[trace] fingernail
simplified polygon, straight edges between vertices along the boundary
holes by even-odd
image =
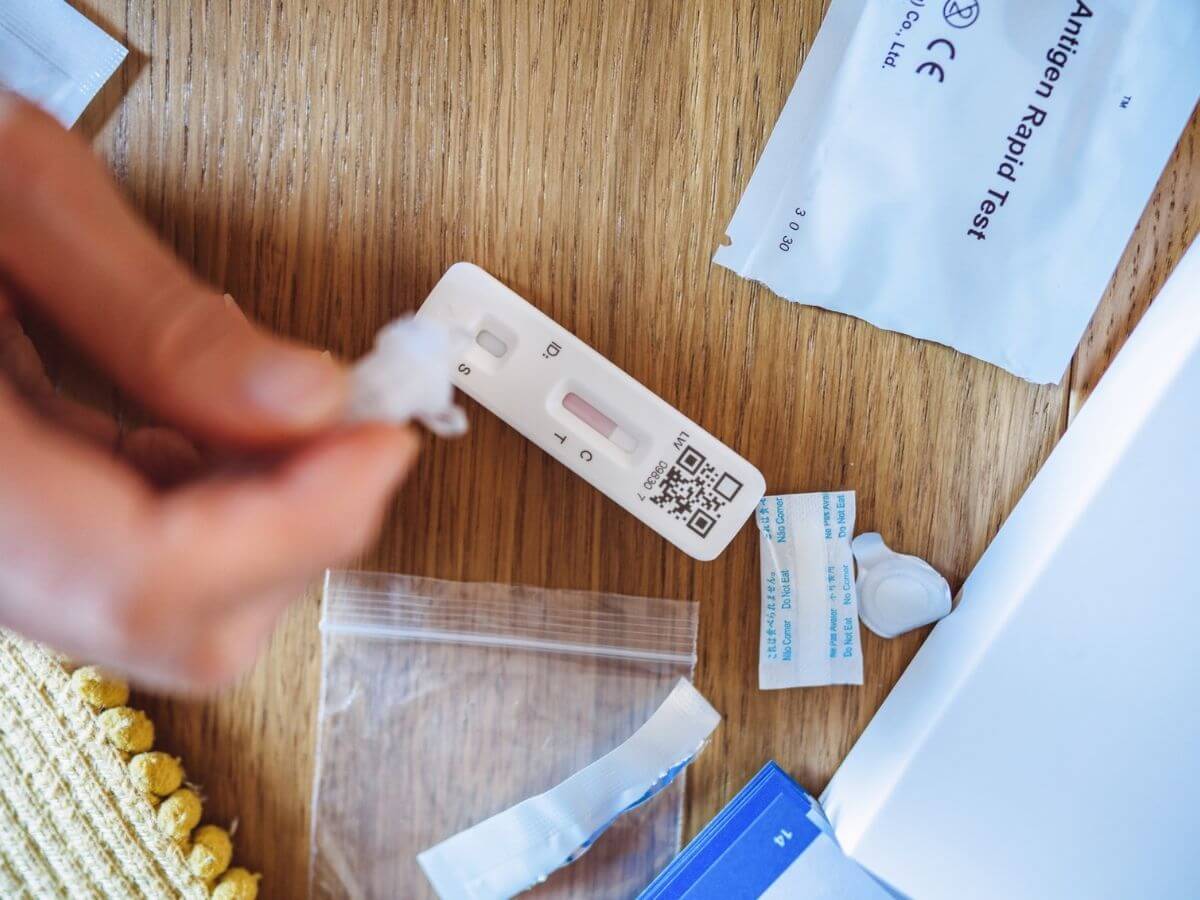
[[[246,320],[246,315],[231,294],[225,293],[223,296],[225,308],[231,312],[235,313],[241,320]]]
[[[333,421],[340,416],[345,400],[346,386],[344,373],[334,362],[321,358],[317,353],[295,352],[276,355],[268,362],[263,363],[250,375],[249,388],[252,400],[268,414],[297,426],[310,426]]]

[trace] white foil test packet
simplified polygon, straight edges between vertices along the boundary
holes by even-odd
[[[837,684],[862,684],[863,676],[857,600],[851,544],[856,512],[854,491],[767,496],[760,502],[757,519],[760,531],[760,549],[762,601],[759,672],[759,688],[770,689]]]
[[[791,300],[857,316],[881,328],[940,342],[1038,383],[1060,380],[1200,92],[1200,2],[1189,0],[1074,0],[978,2],[834,0],[727,231],[731,243],[716,250],[715,261]]]
[[[419,863],[441,900],[503,900],[534,886],[556,870],[580,857],[618,816],[646,802],[664,789],[697,756],[722,717],[687,679],[681,679],[659,708],[628,740],[546,792],[515,805],[417,855]]]
[[[126,49],[86,18],[62,0],[0,0],[0,87],[14,92],[39,105],[67,127],[71,127],[127,55]]]
[[[454,388],[449,374],[463,342],[452,331],[436,321],[409,317],[395,320],[378,333],[373,349],[353,367],[348,420],[353,421],[385,421],[403,423],[414,419],[441,437],[454,437],[467,432],[467,421],[464,411],[454,403]]]

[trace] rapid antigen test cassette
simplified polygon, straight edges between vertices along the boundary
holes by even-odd
[[[765,491],[764,477],[754,466],[479,267],[460,262],[447,270],[416,315],[432,318],[469,336],[470,341],[457,363],[454,378],[456,386],[689,555],[700,560],[712,560],[722,552],[756,508]]]

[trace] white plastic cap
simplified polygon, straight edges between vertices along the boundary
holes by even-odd
[[[414,419],[439,436],[450,437],[461,435],[468,429],[464,411],[454,404],[454,389],[450,374],[465,337],[430,319],[405,317],[388,324],[377,335],[374,348],[356,364],[352,372],[351,393],[348,418],[352,421],[384,421],[401,423]]]
[[[947,581],[926,562],[914,556],[897,553],[888,548],[879,533],[867,533],[857,536],[852,543],[852,551],[858,566],[857,586],[860,620],[874,633],[885,638],[891,638],[936,621],[949,613],[952,607],[951,591]]]

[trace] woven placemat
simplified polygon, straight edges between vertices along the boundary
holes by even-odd
[[[156,827],[153,808],[132,782],[121,754],[106,742],[96,716],[70,687],[69,673],[59,661],[37,645],[0,630],[0,898],[208,898],[208,888],[189,871],[180,848]]]

